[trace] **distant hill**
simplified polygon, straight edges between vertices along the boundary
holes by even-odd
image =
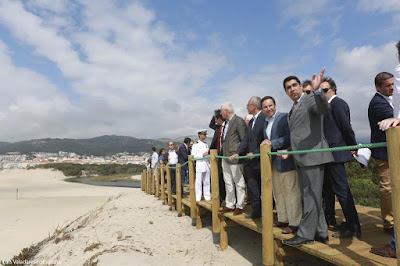
[[[33,152],[50,152],[55,153],[59,151],[72,152],[82,155],[86,154],[102,156],[114,154],[122,152],[136,153],[145,152],[151,152],[151,149],[154,145],[158,150],[161,148],[167,148],[166,142],[152,139],[140,139],[127,136],[106,135],[98,137],[86,139],[67,139],[51,138],[39,139],[10,143],[4,142],[0,142],[0,154],[4,154],[8,152],[19,152],[25,154]]]

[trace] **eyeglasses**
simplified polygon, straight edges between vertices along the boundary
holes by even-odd
[[[329,88],[322,88],[322,89],[324,93],[328,92]]]

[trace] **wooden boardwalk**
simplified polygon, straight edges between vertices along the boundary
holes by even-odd
[[[362,230],[362,237],[350,239],[339,239],[331,237],[333,232],[329,230],[329,243],[328,245],[317,242],[311,245],[303,245],[297,248],[282,246],[281,240],[293,237],[293,235],[287,235],[281,234],[282,229],[274,227],[272,229],[274,241],[275,265],[284,265],[284,257],[297,254],[303,252],[322,259],[336,265],[397,265],[397,259],[385,258],[370,253],[371,246],[382,245],[388,244],[391,239],[391,235],[384,233],[380,216],[380,209],[362,206],[357,206]],[[212,214],[213,231],[220,234],[220,247],[222,251],[228,247],[228,236],[229,228],[235,226],[243,226],[260,234],[263,233],[262,219],[246,219],[245,215],[251,213],[251,206],[245,206],[245,214],[235,216],[231,213],[223,214],[219,213],[220,208],[219,203],[213,209],[213,203],[218,201],[205,201],[195,202],[194,197],[194,175],[191,173],[189,186],[185,186],[183,193],[178,190],[176,195],[172,195],[170,184],[170,176],[167,169],[167,181],[164,187],[155,185],[159,177],[155,177],[151,174],[144,172],[142,182],[143,184],[142,189],[149,194],[154,194],[170,206],[172,211],[178,211],[178,216],[183,216],[190,213],[190,217],[196,221],[196,226],[198,229],[202,228],[202,217],[204,213],[208,212]],[[343,218],[343,214],[339,205],[337,203],[336,210],[338,225]],[[273,217],[275,222],[276,216],[274,212]]]

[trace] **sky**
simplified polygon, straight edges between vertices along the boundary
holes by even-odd
[[[318,0],[241,1],[237,0],[95,0],[0,0],[0,141],[15,141],[43,138],[86,138],[112,134],[146,138],[176,137],[196,134],[198,129],[207,128],[215,110],[225,102],[232,102],[237,115],[244,117],[247,113],[246,105],[250,97],[271,95],[276,99],[278,111],[288,112],[293,104],[283,91],[282,81],[287,76],[296,74],[301,80],[309,79],[322,68],[326,67],[325,75],[333,78],[338,86],[337,94],[349,104],[352,124],[357,138],[368,138],[370,133],[367,112],[369,102],[375,93],[374,78],[381,71],[393,72],[397,61],[395,43],[400,40],[400,0],[377,1],[371,0],[340,1]]]

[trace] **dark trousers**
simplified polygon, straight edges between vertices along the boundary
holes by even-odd
[[[221,203],[225,200],[226,196],[225,181],[224,183],[222,168],[222,163],[221,159],[218,159],[218,173],[219,189],[220,203]]]
[[[261,175],[260,168],[254,168],[249,166],[247,167],[248,175],[248,196],[253,210],[253,214],[257,215],[261,215]]]
[[[171,178],[171,190],[172,194],[176,194],[176,169],[169,169]],[[174,167],[177,165],[170,165],[170,167]]]
[[[323,196],[323,204],[325,215],[328,219],[335,216],[335,195],[336,195],[340,204],[341,205],[348,229],[354,232],[358,232],[360,229],[360,224],[358,214],[356,210],[353,198],[348,184],[346,171],[344,163],[329,163],[325,165],[324,177]]]

